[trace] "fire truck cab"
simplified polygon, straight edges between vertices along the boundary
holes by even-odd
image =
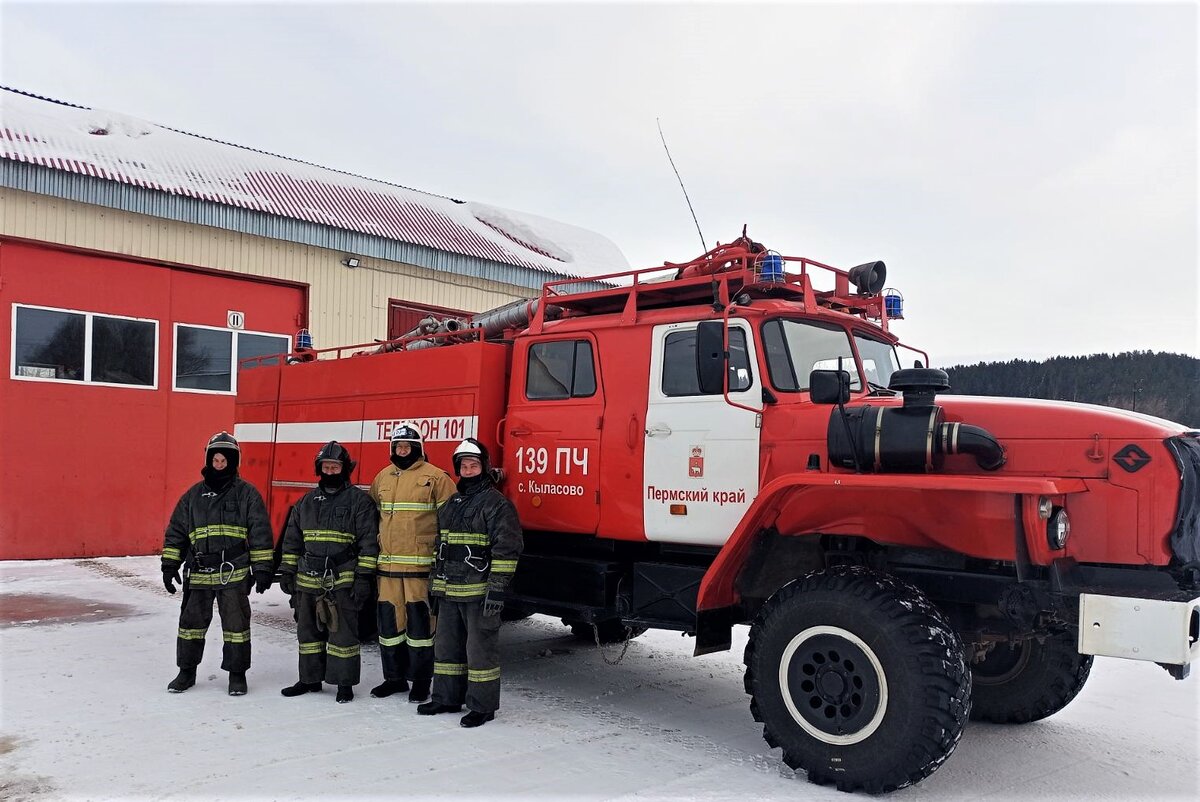
[[[878,794],[928,777],[954,749],[968,717],[1019,723],[1052,715],[1077,695],[1097,654],[1158,662],[1180,679],[1200,653],[1200,433],[1169,421],[1083,404],[948,396],[946,375],[888,331],[902,307],[884,289],[882,261],[847,270],[770,251],[744,236],[685,263],[603,277],[585,288],[572,280],[548,283],[539,297],[458,321],[428,321],[398,341],[274,359],[240,375],[236,434],[243,444],[243,473],[263,491],[278,531],[294,501],[312,486],[312,455],[330,438],[345,444],[359,465],[361,485],[387,463],[390,427],[410,419],[423,430],[431,463],[449,469],[451,450],[466,435],[484,440],[502,468],[501,488],[517,508],[527,539],[505,613],[561,617],[577,636],[600,643],[626,640],[653,626],[695,635],[697,655],[730,648],[733,625],[750,624],[745,686],[767,742],[812,781]]]

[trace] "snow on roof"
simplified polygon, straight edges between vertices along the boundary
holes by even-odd
[[[13,160],[376,236],[486,260],[565,275],[589,277],[629,269],[628,262],[614,243],[594,232],[541,217],[473,202],[463,202],[156,125],[124,114],[75,106],[0,86],[0,158]]]

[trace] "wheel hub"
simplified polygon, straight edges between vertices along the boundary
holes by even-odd
[[[822,732],[837,736],[853,735],[871,723],[880,706],[880,684],[878,675],[866,653],[854,642],[834,634],[819,634],[805,640],[792,654],[786,667],[787,687],[795,709],[806,723]]]

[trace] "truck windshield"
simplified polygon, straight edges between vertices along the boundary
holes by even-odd
[[[837,369],[841,358],[843,369],[851,375],[851,390],[861,390],[861,380],[855,365],[847,331],[837,325],[787,319],[774,319],[764,323],[762,331],[764,349],[771,380],[776,389],[787,392],[809,390],[809,374],[816,369]]]
[[[890,344],[867,337],[857,333],[854,336],[856,346],[863,365],[863,370],[869,385],[873,385],[877,388],[886,388],[890,381],[891,376],[899,367],[899,360],[894,347]]]

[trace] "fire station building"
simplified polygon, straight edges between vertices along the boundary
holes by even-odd
[[[477,312],[536,295],[544,282],[629,269],[620,251],[603,236],[555,221],[478,203],[447,198],[161,127],[128,116],[76,106],[5,89],[0,91],[0,346],[9,363],[0,376],[0,559],[149,554],[160,548],[163,528],[178,496],[199,478],[204,445],[212,432],[232,428],[239,359],[291,351],[301,330],[310,331],[316,349],[399,337],[428,314]]]

